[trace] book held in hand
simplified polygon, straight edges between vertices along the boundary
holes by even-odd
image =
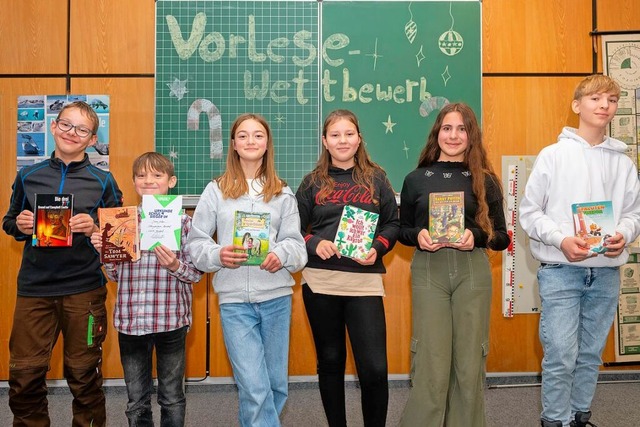
[[[73,194],[42,194],[35,194],[34,213],[34,226],[32,238],[32,245],[38,247],[68,247],[72,246],[72,240],[73,236],[70,228],[69,221],[73,214]]]
[[[156,195],[142,195],[140,231],[141,233],[140,242],[141,250],[151,250],[161,244],[173,251],[179,251],[181,246],[182,224],[182,196],[178,195],[169,195],[160,194]]]
[[[379,217],[379,213],[374,213],[360,208],[349,205],[345,205],[343,209],[334,242],[340,253],[343,256],[362,260],[366,258],[372,246]]]
[[[429,198],[429,233],[431,238],[434,243],[452,243],[459,242],[463,235],[465,229],[464,218],[464,192],[459,191],[457,192],[438,192],[430,193]]]
[[[607,239],[615,235],[615,227],[613,209],[611,201],[601,201],[597,202],[590,202],[571,204],[574,226],[575,236],[581,238],[587,242],[590,251],[596,253],[601,254],[606,252]]]
[[[244,251],[248,256],[247,260],[240,265],[260,265],[266,258],[269,251],[270,221],[270,213],[235,211],[234,227],[233,244],[242,246]]]
[[[135,261],[140,260],[140,240],[138,220],[138,211],[136,206],[124,206],[126,207],[104,208],[100,208],[98,212],[102,245],[101,258],[101,262],[112,262]]]

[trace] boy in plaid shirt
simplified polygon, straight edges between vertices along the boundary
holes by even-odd
[[[161,407],[161,425],[184,426],[186,402],[184,391],[184,380],[186,335],[191,323],[192,284],[200,281],[202,273],[194,267],[184,246],[191,226],[191,218],[183,213],[182,220],[182,249],[175,253],[161,244],[151,251],[142,251],[140,260],[135,262],[105,263],[105,270],[109,279],[119,284],[114,316],[114,326],[118,332],[121,359],[128,396],[126,414],[130,425],[152,425],[151,394],[153,390],[152,375],[152,354],[154,345],[156,350],[158,389],[158,402]],[[177,181],[172,163],[160,153],[148,152],[138,157],[133,163],[133,180],[137,195],[167,194]],[[98,232],[93,234],[91,240],[97,250],[101,250],[101,236]]]

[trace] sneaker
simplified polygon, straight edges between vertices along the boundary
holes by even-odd
[[[591,412],[590,411],[584,412],[577,411],[575,415],[575,420],[570,422],[570,426],[573,427],[597,427],[596,425],[590,422],[589,421],[589,420],[591,416]]]
[[[549,421],[542,419],[541,420],[541,426],[544,427],[562,427],[562,422],[560,421]]]

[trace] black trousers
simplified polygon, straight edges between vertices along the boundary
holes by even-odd
[[[313,293],[306,283],[303,287],[303,299],[315,342],[320,392],[329,427],[341,427],[346,426],[344,379],[347,352],[346,347],[346,331],[348,331],[361,389],[361,398],[363,417],[365,427],[385,427],[388,403],[388,376],[386,342],[386,324],[382,296],[337,296]]]

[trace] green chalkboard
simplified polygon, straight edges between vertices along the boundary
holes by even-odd
[[[174,193],[199,195],[210,179],[224,171],[231,122],[242,112],[256,112],[265,116],[272,127],[276,149],[276,160],[279,173],[295,190],[304,175],[314,167],[320,150],[320,129],[324,115],[336,108],[349,108],[358,115],[367,146],[373,158],[386,169],[395,188],[399,191],[404,176],[415,167],[418,155],[435,116],[445,102],[464,100],[479,113],[481,104],[480,33],[480,3],[476,1],[289,1],[208,1],[158,0],[156,6],[156,149],[174,161],[178,181]]]

